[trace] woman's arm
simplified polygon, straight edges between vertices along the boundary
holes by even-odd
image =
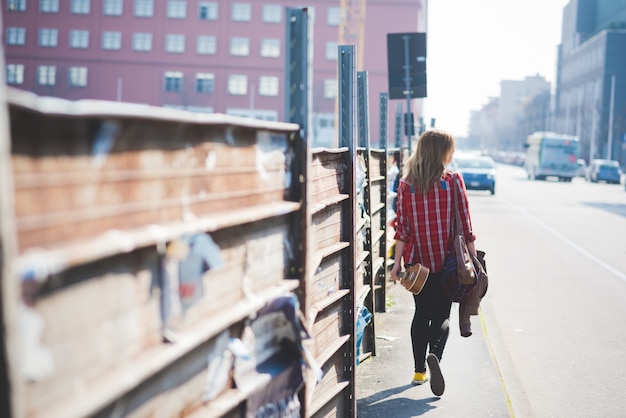
[[[395,281],[401,279],[397,275],[398,271],[402,271],[402,256],[404,251],[405,243],[404,241],[396,240],[395,247],[395,251],[394,264],[392,268],[390,276],[391,280]]]
[[[472,256],[477,258],[477,254],[475,246],[475,241],[471,241],[473,242],[466,243],[469,251]]]

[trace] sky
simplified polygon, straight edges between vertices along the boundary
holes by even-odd
[[[436,127],[446,130],[459,137],[467,135],[471,110],[480,110],[490,98],[499,96],[501,80],[522,80],[527,76],[541,75],[554,87],[556,70],[557,48],[561,41],[562,11],[570,0],[428,0],[427,58],[427,80],[428,96],[424,101],[424,113],[426,124],[432,118],[436,118]]]

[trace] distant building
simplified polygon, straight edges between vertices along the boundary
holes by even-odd
[[[269,120],[284,120],[285,34],[285,8],[298,6],[293,1],[281,0],[270,2],[255,0],[230,1],[166,0],[4,0],[2,13],[7,84],[39,94],[70,99],[101,99],[179,108],[200,112],[217,112]],[[379,93],[388,91],[386,33],[426,31],[426,0],[367,0],[363,50],[356,51],[364,57],[363,70],[368,71],[370,102],[370,135],[375,144],[379,127],[378,113]],[[312,107],[314,144],[329,145],[335,138],[335,115],[338,31],[342,14],[339,1],[312,0],[307,3],[310,17],[314,19],[313,41],[314,45]],[[389,132],[393,132],[393,106],[389,106]],[[415,100],[412,110],[421,116],[421,100]]]
[[[523,80],[502,80],[500,84],[500,94],[497,98],[493,98],[479,111],[473,113],[470,122],[470,142],[475,143],[481,143],[481,148],[493,151],[523,151],[525,142],[528,135],[538,130],[545,130],[548,124],[550,96],[550,84],[542,75],[526,76]]]
[[[522,151],[528,135],[534,132],[536,125],[544,125],[549,115],[547,106],[549,102],[550,84],[542,75],[526,76],[523,80],[503,80],[500,84],[500,96],[498,104],[498,117],[497,130],[501,149],[509,151]],[[542,100],[547,94],[548,99],[546,103]]]
[[[622,167],[626,165],[626,63],[626,2],[610,0],[571,0],[563,10],[562,42],[559,48],[554,115],[554,131],[580,136],[581,146],[581,157],[588,161],[594,158],[611,158],[621,161]]]

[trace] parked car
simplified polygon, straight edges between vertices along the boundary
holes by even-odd
[[[467,189],[470,190],[489,190],[492,195],[495,194],[496,178],[496,166],[494,161],[491,157],[483,156],[462,156],[454,158],[454,165],[463,178]]]
[[[602,159],[593,159],[589,165],[586,172],[586,181],[595,182],[603,181],[609,183],[620,184],[622,173],[618,161]]]
[[[576,173],[577,177],[585,177],[587,168],[587,165],[584,159],[577,159],[577,164],[578,168]]]

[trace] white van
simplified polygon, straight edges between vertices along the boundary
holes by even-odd
[[[544,180],[548,177],[554,177],[561,181],[571,182],[573,178],[577,176],[578,165],[579,139],[575,136],[559,134],[551,132],[536,132],[528,136],[526,145],[527,151],[525,164],[525,168],[529,180]]]

